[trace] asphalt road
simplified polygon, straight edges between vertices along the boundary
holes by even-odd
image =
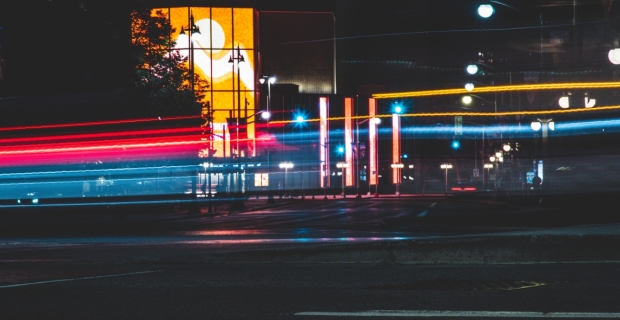
[[[313,319],[397,316],[455,318],[537,318],[552,317],[577,318],[620,318],[619,296],[620,262],[617,239],[619,227],[613,224],[592,225],[592,219],[572,220],[574,227],[547,225],[557,219],[557,208],[485,200],[432,198],[338,199],[308,201],[278,200],[277,206],[265,207],[263,201],[248,202],[248,212],[231,212],[219,207],[217,212],[190,215],[178,210],[155,214],[141,213],[119,220],[110,215],[95,215],[90,212],[47,215],[44,211],[27,216],[11,217],[4,220],[4,230],[14,230],[0,235],[0,319],[61,319],[74,318],[97,319]],[[549,218],[514,225],[498,223],[516,216]],[[603,238],[583,244],[582,237],[600,231],[616,238]],[[570,241],[563,242],[549,235],[569,235]],[[518,242],[500,236],[505,234],[522,236]],[[473,236],[489,240],[485,242],[463,240]],[[537,251],[538,255],[523,255],[524,251]],[[504,217],[489,224],[489,217]],[[557,251],[563,254],[549,255],[546,251]],[[500,243],[509,247],[492,249]]]
[[[358,264],[200,264],[62,265],[5,265],[1,268],[0,297],[0,319],[292,319],[358,319],[351,312],[373,312],[377,319],[378,310],[396,312],[451,311],[462,316],[444,317],[450,319],[464,318],[460,312],[469,311],[479,312],[474,318],[501,318],[499,312],[564,313],[586,319],[603,315],[612,318],[620,317],[619,289],[620,267],[617,263],[599,264],[578,264],[512,265],[432,265],[426,266]],[[337,317],[326,312],[349,316]]]

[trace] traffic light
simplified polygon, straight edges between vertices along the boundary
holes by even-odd
[[[460,141],[456,140],[453,140],[451,144],[452,149],[454,150],[458,150],[460,147]]]

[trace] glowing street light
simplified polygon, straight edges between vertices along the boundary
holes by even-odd
[[[473,83],[469,82],[465,84],[465,87],[466,91],[470,92],[474,90],[475,87]]]
[[[483,18],[488,18],[492,15],[494,14],[494,9],[492,5],[490,4],[481,4],[478,8],[477,13],[478,11],[479,16]]]
[[[283,162],[279,164],[279,166],[280,168],[285,170],[285,180],[283,189],[284,193],[285,195],[286,193],[287,183],[288,169],[290,169],[294,167],[293,163],[289,162]]]
[[[447,195],[448,181],[448,170],[453,168],[452,164],[446,163],[442,163],[444,164],[441,164],[440,168],[445,170],[445,192]]]
[[[474,64],[471,64],[466,67],[467,74],[468,72],[471,75],[473,75],[477,73],[478,71],[478,66]]]
[[[341,176],[342,178],[342,197],[345,198],[346,198],[345,189],[345,169],[350,167],[350,165],[346,162],[339,162],[336,164],[337,168],[340,168],[342,172]]]
[[[267,81],[268,88],[267,103],[267,107],[265,111],[261,114],[262,119],[267,121],[267,133],[270,134],[269,122],[271,115],[270,109],[271,107],[271,97],[270,90],[271,84],[275,83],[276,79],[274,76],[262,76],[259,80],[260,83],[263,84]],[[267,190],[268,188],[268,198],[267,203],[271,204],[276,203],[271,192],[271,188],[268,183]],[[267,148],[267,159],[268,175],[268,179],[270,179],[270,170],[271,166],[270,161],[270,150],[271,149]]]
[[[555,128],[553,119],[549,118],[545,118],[541,119],[536,119],[538,120],[531,123],[531,128],[535,131],[542,130],[542,157],[543,159],[547,158],[547,148],[548,134],[548,130],[554,131],[554,127]],[[542,172],[537,175],[543,180]],[[542,165],[540,165],[541,170],[542,171]]]
[[[400,185],[401,169],[404,168],[404,164],[400,163],[392,163],[391,166],[392,169],[396,169],[397,170],[397,174],[399,178],[397,181],[396,186],[396,190],[395,194],[398,196],[400,195],[399,188]]]
[[[473,99],[471,96],[467,95],[465,96],[463,96],[461,100],[464,105],[470,105],[472,103]]]

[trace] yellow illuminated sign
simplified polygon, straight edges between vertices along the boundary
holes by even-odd
[[[242,139],[243,143],[240,147],[242,156],[255,156],[254,148],[255,130],[254,126],[255,92],[254,9],[250,8],[179,7],[153,9],[153,12],[162,11],[169,19],[174,32],[171,36],[176,43],[173,49],[178,50],[183,57],[189,57],[189,51],[193,50],[194,71],[208,81],[210,85],[209,91],[205,93],[205,99],[210,101],[213,108],[214,148],[216,157],[231,157],[231,147],[236,147],[236,139]],[[230,130],[227,120],[228,117],[247,119],[247,140],[243,133],[237,138],[235,130]],[[199,31],[191,34],[187,31],[181,34],[181,30],[188,30],[190,21],[191,15]],[[230,57],[234,57],[233,63],[229,63]],[[231,134],[235,141],[230,142]],[[243,55],[243,61],[237,58]]]

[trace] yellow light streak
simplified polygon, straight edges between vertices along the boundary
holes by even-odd
[[[471,94],[482,93],[506,92],[532,90],[559,90],[582,89],[603,89],[620,88],[620,82],[576,82],[572,83],[559,83],[537,84],[509,85],[476,87],[472,91],[468,91],[464,88],[443,89],[405,92],[387,93],[373,94],[373,98],[379,99],[400,98],[421,97],[445,95]]]
[[[620,105],[614,106],[604,106],[593,108],[558,109],[547,110],[525,111],[497,112],[447,112],[425,113],[417,113],[401,114],[400,117],[448,117],[457,116],[480,117],[512,116],[517,115],[547,115],[556,114],[579,113],[601,111],[620,110]],[[283,121],[270,121],[274,124],[282,124],[295,123],[295,120],[287,120]],[[380,114],[373,117],[382,118],[392,117],[392,114]],[[327,120],[334,121],[344,120],[344,117],[332,117]],[[371,118],[368,116],[356,116],[352,119],[366,119]],[[311,122],[318,121],[318,119],[309,119],[305,121]]]

